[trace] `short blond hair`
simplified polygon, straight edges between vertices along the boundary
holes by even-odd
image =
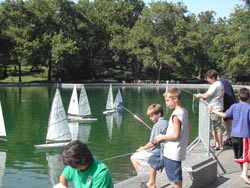
[[[152,115],[160,113],[162,117],[164,112],[163,111],[163,107],[159,104],[153,104],[149,106],[147,110],[147,114],[148,116],[152,116]]]
[[[176,97],[180,100],[181,99],[181,95],[182,91],[180,89],[176,88],[170,88],[170,89],[166,91],[163,95],[165,97],[169,96],[170,97]]]

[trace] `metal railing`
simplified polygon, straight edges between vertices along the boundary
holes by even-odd
[[[204,147],[206,152],[205,155],[210,156],[211,153],[213,157],[216,160],[218,165],[221,169],[223,173],[227,173],[226,172],[224,168],[218,159],[214,152],[215,151],[211,149],[210,144],[210,120],[210,112],[208,108],[208,103],[202,99],[200,99],[199,102],[199,122],[198,137],[188,146],[187,151],[188,152],[189,152],[195,148],[199,143],[202,143],[203,147]]]
[[[210,154],[210,112],[208,108],[208,103],[205,101],[201,99],[200,101],[199,99],[199,127],[198,136],[204,146],[205,150],[206,149],[208,157]]]
[[[209,156],[210,154],[210,112],[208,108],[208,103],[202,99],[200,99],[199,102],[199,112],[198,133],[198,137],[188,146],[187,151],[188,152],[189,152],[195,148],[199,143],[202,143],[206,151],[206,155]]]

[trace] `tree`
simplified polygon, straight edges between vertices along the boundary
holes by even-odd
[[[186,7],[181,3],[176,4],[165,2],[159,2],[155,3],[151,3],[151,7],[143,10],[141,18],[136,22],[135,27],[131,30],[130,35],[130,39],[127,44],[131,54],[134,54],[139,62],[143,63],[145,70],[153,70],[152,79],[160,80],[161,76],[161,72],[164,66],[165,71],[170,70],[174,71],[177,76],[180,72],[184,72],[188,76],[188,72],[182,71],[187,69],[182,69],[183,65],[185,67],[190,63],[187,57],[189,56],[188,49],[190,49],[189,43],[184,43],[186,37],[189,30],[189,21],[184,15],[187,11]],[[163,78],[171,79],[173,74],[168,71],[168,75]]]
[[[1,4],[1,13],[5,20],[5,26],[3,30],[4,35],[9,38],[12,44],[11,54],[12,54],[10,58],[11,58],[14,63],[15,67],[17,64],[18,68],[19,78],[19,82],[22,82],[21,75],[22,75],[22,71],[21,70],[22,64],[27,64],[28,59],[32,56],[33,51],[34,43],[32,36],[34,31],[35,25],[29,22],[29,20],[32,16],[31,17],[31,12],[25,7],[24,2],[18,0],[16,1],[7,1]]]
[[[135,72],[136,69],[134,67],[138,65],[136,62],[135,56],[128,53],[126,46],[127,41],[128,43],[129,37],[129,32],[134,26],[136,22],[141,15],[142,10],[145,6],[144,2],[140,0],[135,0],[121,1],[121,0],[114,3],[112,9],[113,9],[111,18],[108,25],[108,31],[111,33],[112,37],[109,43],[109,47],[110,47],[112,51],[114,64],[113,68],[113,72],[119,80],[125,79],[125,80],[129,78],[130,80],[139,76]]]
[[[64,62],[70,60],[71,55],[78,51],[78,49],[76,46],[76,42],[71,40],[72,39],[68,38],[65,37],[63,32],[61,30],[59,33],[54,35],[52,40],[51,47],[52,45],[51,54],[51,59],[54,64],[56,68],[56,74],[59,79],[61,77],[61,73],[63,69],[64,65],[63,67]]]
[[[249,50],[250,42],[250,36],[249,32],[250,26],[250,13],[247,7],[237,7],[234,12],[230,17],[228,21],[227,30],[228,30],[227,35],[223,36],[219,35],[216,39],[216,46],[222,53],[219,66],[223,71],[223,74],[234,81],[239,80],[248,81],[250,76],[249,70],[250,72],[250,48]]]

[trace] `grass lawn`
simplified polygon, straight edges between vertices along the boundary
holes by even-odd
[[[46,67],[42,67],[42,71],[31,71],[32,66],[22,66],[22,78],[21,76],[22,83],[39,82],[47,82],[47,73],[48,75],[47,69]],[[19,79],[18,72],[17,73],[14,69],[14,66],[10,66],[9,68],[8,66],[8,70],[7,72],[8,76],[6,78],[2,79],[0,79],[0,83],[19,83]],[[2,74],[3,74],[2,70],[1,73]]]

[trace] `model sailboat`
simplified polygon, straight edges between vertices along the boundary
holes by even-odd
[[[107,114],[105,115],[110,114],[116,112],[117,108],[121,108],[122,106],[122,96],[120,90],[118,90],[118,92],[116,96],[115,101],[113,99],[113,92],[112,85],[110,85],[106,104],[106,109],[103,113],[103,114]]]
[[[113,98],[113,91],[111,83],[110,85],[108,95],[106,103],[105,112],[104,110],[103,114],[108,114],[113,113],[115,112]]]
[[[70,120],[75,118],[73,117],[78,117],[79,113],[79,108],[78,99],[76,85],[74,85],[70,101],[68,108],[68,119]]]
[[[69,121],[85,122],[88,121],[97,121],[97,118],[90,117],[91,115],[91,111],[87,95],[84,85],[82,83],[81,88],[81,90],[79,99],[79,103],[78,101],[76,85],[74,85],[74,86],[70,102],[68,110],[68,117]]]
[[[2,140],[7,141],[6,132],[4,120],[2,110],[1,101],[0,103],[0,140]],[[0,187],[2,187],[2,179],[4,175],[5,164],[6,158],[6,152],[4,151],[0,151]]]
[[[2,111],[1,102],[0,103],[0,138],[1,140],[5,140],[6,141],[7,140],[6,133],[5,125]]]
[[[58,89],[56,89],[56,93],[55,93],[49,117],[47,132],[46,140],[46,144],[36,145],[34,146],[38,149],[42,149],[57,148],[62,147],[68,144],[71,139],[71,135],[64,107],[62,101],[60,93]]]

